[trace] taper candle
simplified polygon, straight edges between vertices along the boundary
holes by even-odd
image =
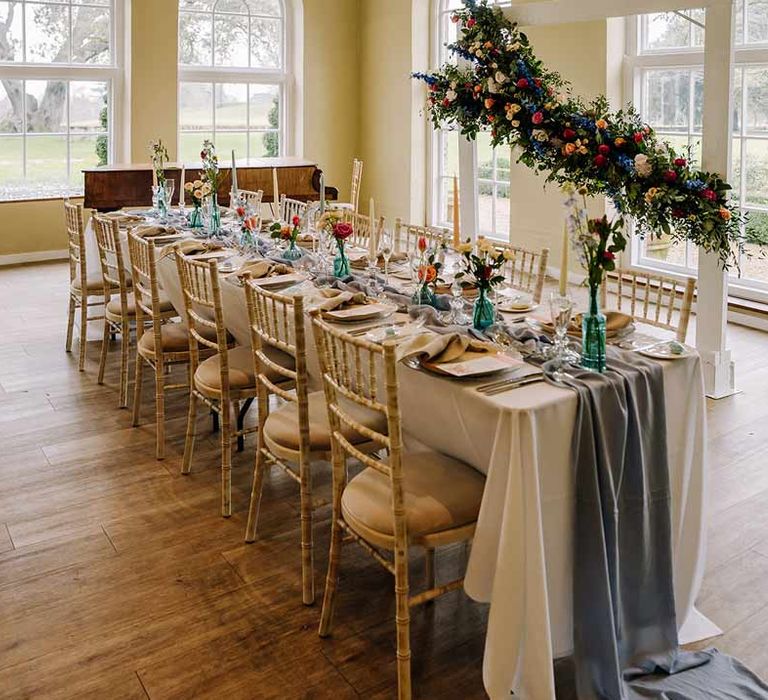
[[[232,195],[236,196],[238,192],[238,187],[237,174],[235,152],[233,148],[232,153],[232,182],[231,187]]]
[[[277,169],[273,167],[272,171],[273,181],[273,211],[275,220],[279,219],[280,193],[279,195],[278,178]]]
[[[564,223],[561,259],[561,264],[559,284],[559,292],[561,296],[565,296],[567,293],[567,287],[569,263],[569,252],[570,244],[568,228]]]
[[[460,222],[460,215],[459,192],[458,177],[454,174],[453,181],[453,247],[457,251],[461,241]]]
[[[320,178],[320,213],[321,215],[325,213],[326,205],[326,195],[325,188],[324,175],[325,174],[321,173]]]
[[[376,236],[377,230],[375,212],[374,199],[370,197],[369,209],[370,225],[369,248],[369,264],[374,265],[377,253],[377,243]]]
[[[152,166],[152,183],[153,187],[157,187],[158,186],[158,182],[157,173],[154,162],[153,162],[151,168]]]
[[[182,164],[181,173],[180,183],[179,202],[179,207],[185,207],[185,166],[186,165]]]

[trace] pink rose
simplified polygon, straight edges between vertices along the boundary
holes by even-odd
[[[535,125],[540,125],[544,120],[544,114],[540,111],[536,111],[532,116],[532,123]]]

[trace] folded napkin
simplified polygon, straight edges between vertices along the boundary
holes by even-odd
[[[239,269],[232,274],[236,276],[241,277],[248,273],[255,279],[258,279],[280,275],[290,274],[294,271],[292,267],[271,261],[262,259],[250,262],[245,264]]]
[[[491,343],[483,342],[464,334],[453,332],[455,333],[437,334],[432,335],[426,334],[418,335],[403,343],[398,349],[397,355],[399,360],[416,356],[421,362],[426,360],[436,364],[450,362],[465,358],[469,355],[480,355],[495,352],[495,348]]]
[[[170,226],[143,224],[141,224],[132,228],[131,232],[140,237],[145,238],[176,234],[178,230]]]
[[[616,311],[606,311],[606,333],[607,337],[615,336],[625,329],[629,328],[633,321],[633,317],[622,312]],[[583,314],[577,314],[571,320],[568,327],[567,333],[571,336],[580,338],[582,333],[582,322]],[[551,321],[541,321],[542,329],[550,333],[554,333],[554,327]]]
[[[372,303],[363,292],[341,291],[337,289],[323,289],[320,294],[326,299],[317,308],[323,311],[332,311],[344,308]]]
[[[191,238],[167,244],[160,251],[160,259],[175,253],[177,249],[185,255],[193,255],[223,248],[222,243],[218,241]]]
[[[369,257],[366,253],[362,255],[354,258],[350,258],[350,267],[357,269],[366,269],[369,265]],[[408,258],[407,253],[392,253],[390,260],[390,264],[402,262]],[[377,255],[376,266],[384,266],[384,255],[380,253]]]
[[[138,215],[132,214],[128,214],[120,212],[111,212],[104,215],[111,220],[117,221],[119,225],[123,225],[140,222],[144,220],[144,217]]]

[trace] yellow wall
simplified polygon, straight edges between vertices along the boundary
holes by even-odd
[[[426,128],[424,120],[419,114],[419,106],[423,100],[423,89],[410,79],[410,72],[423,69],[427,66],[429,34],[427,0],[361,0],[360,32],[361,40],[361,73],[360,150],[365,161],[360,210],[367,213],[369,197],[375,196],[377,213],[385,215],[390,225],[396,216],[414,223],[423,223],[425,214],[426,170]]]

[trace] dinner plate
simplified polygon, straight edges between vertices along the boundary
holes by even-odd
[[[507,303],[501,302],[498,306],[499,311],[510,313],[529,313],[537,309],[539,305],[535,304],[524,305],[514,304],[511,302]]]
[[[323,317],[334,322],[353,323],[376,318],[384,318],[395,313],[397,308],[393,305],[380,303],[364,304],[323,312]]]
[[[683,359],[691,356],[692,352],[689,347],[676,341],[672,340],[636,350],[638,353],[654,359],[675,360]],[[682,348],[682,353],[673,353],[672,348],[676,346]]]

